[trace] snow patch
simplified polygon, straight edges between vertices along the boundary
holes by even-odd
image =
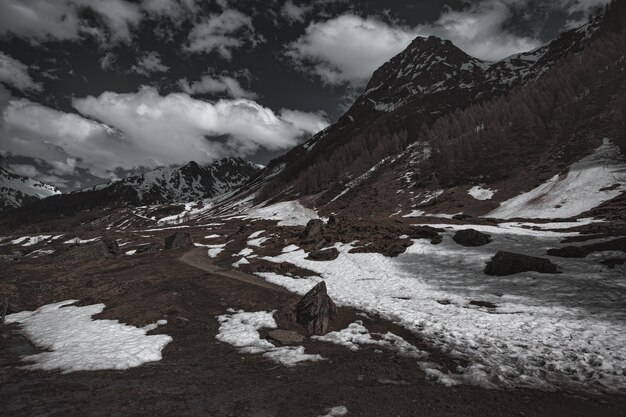
[[[299,201],[295,200],[294,201],[282,202],[263,207],[255,207],[249,210],[244,218],[274,220],[278,220],[278,226],[303,226],[307,224],[309,220],[320,218],[315,211],[304,207]]]
[[[110,369],[121,370],[139,366],[145,363],[162,360],[161,350],[173,339],[167,335],[147,335],[156,325],[140,328],[120,323],[116,320],[93,320],[91,316],[101,313],[105,307],[104,303],[81,307],[71,305],[78,300],[69,300],[43,306],[34,311],[24,311],[6,316],[7,324],[15,323],[19,324],[28,338],[38,347],[49,351],[23,357],[22,360],[33,363],[24,367],[29,369],[60,370],[64,373],[83,371]]]
[[[482,188],[484,187],[480,185],[472,187],[468,190],[468,194],[477,200],[479,200],[483,201],[492,199],[493,195],[498,191],[496,190],[492,190],[488,188]]]

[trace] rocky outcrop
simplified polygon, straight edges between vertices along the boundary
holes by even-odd
[[[296,306],[296,318],[297,322],[306,328],[309,333],[318,335],[325,334],[328,330],[330,322],[334,319],[337,313],[337,308],[335,304],[328,295],[326,285],[323,280],[314,287],[300,300]]]
[[[497,276],[503,276],[510,275],[522,272],[534,271],[534,272],[554,274],[559,272],[558,267],[548,259],[535,257],[526,255],[503,251],[499,251],[488,263],[484,271],[486,275]]]
[[[485,234],[473,229],[458,230],[453,237],[454,241],[462,246],[473,247],[483,246],[491,242],[490,235]]]
[[[117,251],[119,248],[116,241],[98,241],[72,246],[62,255],[65,260],[83,261],[93,261],[110,258],[115,256]]]

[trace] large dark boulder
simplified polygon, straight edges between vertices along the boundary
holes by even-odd
[[[187,248],[194,247],[194,243],[191,234],[188,232],[180,232],[180,231],[168,236],[165,240],[165,249],[168,250],[186,249]]]
[[[73,245],[63,254],[63,258],[67,260],[84,261],[94,261],[113,257],[115,254],[110,252],[109,248],[104,241],[97,241],[91,242],[85,244]]]
[[[319,250],[310,252],[306,259],[317,261],[328,261],[336,259],[339,255],[339,251],[335,248],[328,248],[330,249]]]
[[[328,295],[326,285],[323,280],[314,287],[300,300],[296,306],[296,321],[303,326],[312,334],[316,334],[320,335],[326,333],[330,323],[337,315],[337,308],[335,304]]]
[[[307,242],[315,242],[322,239],[322,233],[324,229],[324,222],[319,219],[311,219],[307,224],[304,230],[300,235],[300,239]]]
[[[491,242],[490,235],[485,234],[478,231],[474,229],[466,229],[457,231],[453,237],[453,240],[460,245],[470,247],[474,247],[483,246]]]
[[[558,267],[548,259],[535,257],[526,255],[503,251],[499,251],[488,263],[484,271],[486,275],[497,276],[503,276],[510,275],[522,272],[532,271],[542,273],[548,273],[552,274],[559,273]]]
[[[118,242],[113,239],[109,239],[111,240],[105,240],[103,241],[105,244],[109,253],[110,253],[114,255],[118,255],[120,251]]]

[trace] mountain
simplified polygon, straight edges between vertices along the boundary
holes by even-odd
[[[554,40],[533,51],[514,55],[497,62],[488,62],[473,58],[448,41],[433,37],[418,37],[403,51],[375,71],[364,91],[349,110],[334,124],[268,165],[271,170],[281,166],[282,173],[276,176],[267,187],[270,191],[291,189],[288,195],[313,194],[351,180],[366,172],[386,157],[396,154],[410,143],[418,141],[422,127],[431,125],[441,117],[474,104],[492,100],[538,79],[564,57],[580,51],[602,31],[604,19],[601,14],[583,26],[563,33]],[[261,193],[265,199],[272,193]]]
[[[143,205],[160,204],[176,202],[189,202],[218,196],[234,190],[253,178],[261,171],[257,165],[239,158],[226,158],[206,166],[201,166],[193,161],[181,167],[176,168],[164,167],[153,170],[143,174],[128,177],[121,180],[98,185],[71,193],[81,197],[96,194],[106,195],[111,201],[122,202],[132,205]]]
[[[0,211],[9,208],[18,208],[29,202],[40,200],[61,193],[57,188],[51,185],[45,184],[35,179],[15,174],[5,169],[0,167]]]
[[[286,154],[270,162],[265,172],[231,201],[256,193],[258,201],[285,201],[307,197],[319,209],[337,213],[343,210],[368,216],[418,211],[425,207],[450,213],[464,212],[479,216],[493,211],[499,203],[540,185],[555,175],[563,175],[580,160],[591,154],[607,140],[626,154],[624,129],[626,118],[624,70],[624,25],[626,21],[625,1],[616,1],[584,25],[566,32],[536,50],[514,55],[497,62],[485,62],[469,56],[450,42],[433,37],[418,37],[402,52],[376,70],[363,93],[337,122]],[[481,185],[495,184],[501,190],[491,199],[475,200],[466,191]]]

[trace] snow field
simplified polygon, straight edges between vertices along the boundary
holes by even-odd
[[[596,254],[584,259],[551,259],[563,269],[563,274],[522,273],[506,277],[487,277],[483,272],[486,263],[499,249],[543,257],[548,248],[561,246],[560,239],[573,233],[524,229],[515,223],[502,226],[470,226],[430,225],[449,229],[474,228],[491,234],[495,242],[479,248],[465,248],[454,243],[448,233],[441,244],[435,245],[420,239],[395,259],[378,254],[350,254],[351,245],[337,244],[340,255],[336,260],[324,262],[308,261],[304,250],[295,250],[264,259],[274,262],[286,261],[318,273],[319,277],[295,279],[271,273],[258,273],[265,279],[302,295],[321,279],[325,280],[331,297],[340,305],[351,306],[396,322],[420,334],[436,349],[471,362],[467,368],[447,370],[426,362],[423,366],[442,383],[466,383],[489,387],[536,387],[546,389],[564,388],[597,392],[626,392],[626,284],[623,267],[610,270],[596,262],[608,254]],[[494,303],[498,308],[491,309],[470,304],[472,300]]]

